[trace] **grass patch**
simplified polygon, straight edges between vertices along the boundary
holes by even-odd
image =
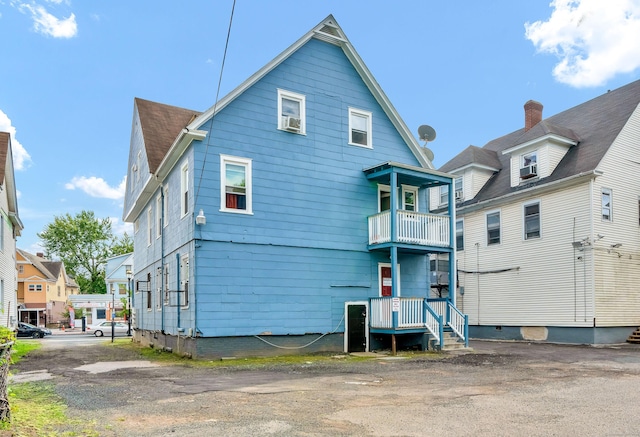
[[[12,436],[41,436],[45,437],[62,436],[98,436],[97,432],[93,429],[93,425],[77,420],[70,420],[66,415],[66,406],[61,398],[55,394],[53,383],[34,382],[11,385],[9,389],[9,401],[11,406],[12,422],[0,424],[0,430],[10,431]]]
[[[11,363],[14,364],[20,361],[22,357],[35,350],[40,349],[42,345],[39,341],[35,340],[17,340],[14,344],[12,348],[11,355]]]

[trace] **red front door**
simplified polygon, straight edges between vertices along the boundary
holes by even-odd
[[[381,267],[381,278],[382,282],[381,293],[383,297],[392,297],[392,284],[391,267]]]

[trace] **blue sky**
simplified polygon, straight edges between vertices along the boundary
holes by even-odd
[[[439,167],[469,145],[482,146],[488,141],[522,127],[524,120],[523,104],[531,98],[543,103],[545,118],[639,78],[640,72],[640,0],[563,0],[493,1],[417,0],[413,1],[363,0],[236,0],[221,88],[221,98],[330,14],[334,16],[416,138],[419,124],[433,125],[438,137],[428,146],[435,152],[434,166]],[[44,0],[0,0],[0,130],[12,133],[20,216],[25,226],[17,246],[32,252],[39,251],[37,234],[56,216],[88,209],[101,218],[110,217],[117,234],[132,229],[121,219],[134,96],[203,112],[214,104],[233,0],[150,1]]]

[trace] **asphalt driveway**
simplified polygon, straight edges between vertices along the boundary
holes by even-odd
[[[35,371],[45,372],[69,406],[68,413],[72,417],[96,422],[100,435],[109,436],[503,436],[569,436],[623,436],[640,435],[637,407],[640,403],[640,347],[629,345],[604,348],[504,342],[471,342],[473,351],[401,359],[385,356],[362,362],[350,362],[337,356],[328,362],[310,360],[302,364],[281,366],[204,368],[188,365],[159,365],[145,361],[136,352],[102,344],[63,348],[50,346],[44,341],[44,348],[24,359],[12,370],[19,375]]]

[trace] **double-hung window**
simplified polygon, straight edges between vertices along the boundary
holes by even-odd
[[[371,148],[372,146],[372,116],[371,112],[360,110],[353,108],[349,108],[349,144]]]
[[[278,127],[279,129],[301,134],[305,134],[306,130],[306,121],[305,96],[303,95],[284,90],[278,89]]]
[[[440,185],[439,190],[439,206],[444,206],[448,205],[449,185]]]
[[[231,156],[221,155],[221,211],[252,214],[252,161],[249,159]]]
[[[462,201],[464,196],[463,195],[463,178],[461,177],[457,177],[454,181],[454,186],[455,192],[454,190],[455,196],[455,200],[458,201]]]
[[[540,202],[524,205],[524,238],[525,240],[537,238],[540,238],[541,233],[540,218]]]
[[[188,306],[189,302],[189,255],[183,255],[180,261],[180,290],[178,294],[180,301],[180,306]]]
[[[152,243],[153,225],[153,211],[151,207],[149,207],[147,211],[147,244],[149,247]]]
[[[487,245],[499,244],[501,240],[501,228],[500,211],[489,212],[486,216],[487,236]]]
[[[464,223],[463,219],[459,219],[457,220],[456,221],[456,225],[455,229],[456,233],[456,249],[459,250],[463,250],[464,248]]]
[[[612,221],[612,190],[607,188],[602,188],[601,195],[601,200],[602,206],[601,213],[601,217],[603,221]]]
[[[162,234],[162,215],[163,211],[162,204],[162,196],[158,195],[156,199],[156,238],[160,238]]]
[[[181,169],[181,176],[180,180],[181,188],[181,196],[180,201],[181,213],[181,217],[184,217],[189,211],[189,172],[188,163],[184,163]]]

